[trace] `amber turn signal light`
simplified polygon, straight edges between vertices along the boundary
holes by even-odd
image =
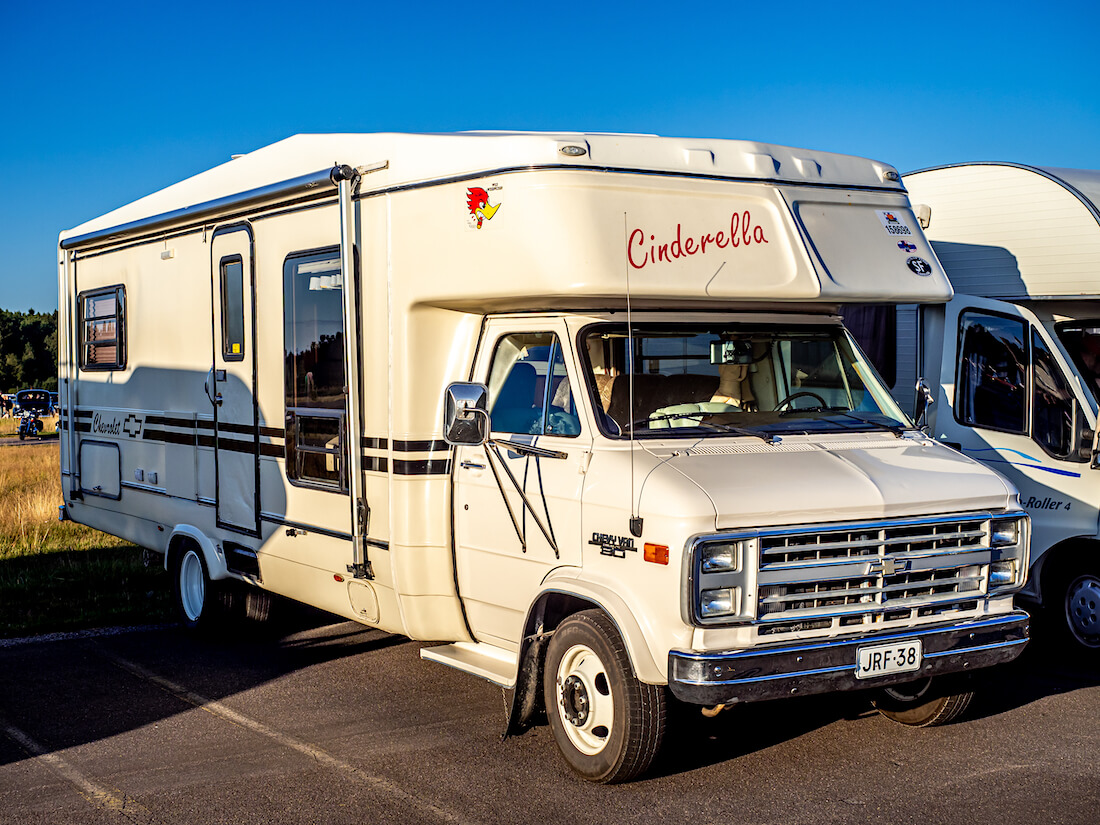
[[[667,565],[669,561],[669,551],[667,546],[645,543],[644,546],[644,560],[648,562]]]

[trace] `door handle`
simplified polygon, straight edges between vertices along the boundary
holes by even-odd
[[[213,381],[214,375],[214,367],[211,367],[207,374],[206,378],[204,381],[204,391],[211,403],[216,405],[220,405],[220,394],[218,394],[217,399],[211,394],[210,386]]]
[[[460,463],[460,467],[464,469],[476,469],[481,470],[485,469],[485,465],[471,461],[465,460]]]

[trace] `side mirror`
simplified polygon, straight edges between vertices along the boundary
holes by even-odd
[[[1091,469],[1100,469],[1100,454],[1098,454],[1098,442],[1100,442],[1100,430],[1094,432],[1090,427],[1079,402],[1074,398],[1073,405],[1073,422],[1075,435],[1074,450],[1076,459],[1083,462],[1089,462]],[[1072,452],[1071,458],[1075,457]]]
[[[923,427],[926,423],[925,419],[929,407],[935,403],[933,395],[925,380],[922,377],[918,379],[916,386],[916,397],[914,413],[914,422],[917,427]]]
[[[484,384],[457,382],[446,387],[443,432],[444,441],[451,446],[461,446],[466,445],[477,446],[483,444],[488,440],[490,429],[490,422],[487,410],[487,388]]]

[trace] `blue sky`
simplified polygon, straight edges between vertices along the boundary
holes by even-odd
[[[582,130],[748,139],[868,156],[892,163],[903,172],[941,163],[975,160],[1008,160],[1046,166],[1100,168],[1100,66],[1095,59],[1100,3],[1090,2],[811,2],[580,3],[342,2],[46,3],[0,0],[0,186],[0,309],[57,309],[55,249],[59,232],[205,169],[295,133],[355,131]]]

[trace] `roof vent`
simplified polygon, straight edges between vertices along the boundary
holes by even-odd
[[[780,167],[780,163],[776,158],[769,154],[759,153],[750,153],[746,155],[750,170],[755,174],[769,177],[778,174]]]
[[[796,167],[804,178],[820,178],[822,170],[821,165],[815,160],[811,158],[794,157],[793,161]]]

